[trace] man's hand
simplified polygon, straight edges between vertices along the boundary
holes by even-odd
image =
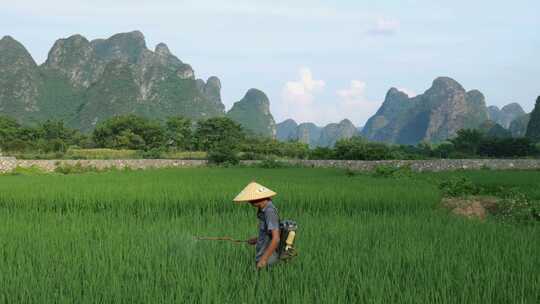
[[[256,245],[257,241],[257,237],[253,237],[255,238],[251,238],[247,240],[247,243],[250,245]]]
[[[267,261],[264,257],[262,258],[261,258],[257,264],[257,268],[260,269],[265,268],[267,265]]]

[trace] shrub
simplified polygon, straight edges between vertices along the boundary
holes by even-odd
[[[239,163],[239,159],[235,151],[231,149],[229,149],[225,147],[218,147],[213,149],[208,152],[208,161],[210,164],[223,165],[227,166],[228,165],[236,165]]]
[[[387,165],[380,165],[376,167],[375,168],[372,174],[374,177],[391,178],[400,178],[409,177],[412,175],[412,171],[410,167],[411,166],[402,166],[402,167]]]
[[[499,202],[495,216],[500,219],[504,221],[519,223],[524,223],[540,221],[540,201],[532,201],[527,198],[524,194],[514,191],[510,191],[506,198]]]
[[[257,154],[259,153],[249,152],[240,152],[239,154],[239,158],[242,160],[257,160],[264,159],[265,157],[265,155]]]
[[[66,164],[60,164],[55,168],[54,172],[62,174],[80,174],[90,172],[99,172],[100,170],[93,166],[83,166],[79,163],[74,164],[76,165]]]
[[[444,196],[455,197],[459,196],[474,195],[479,194],[480,190],[470,179],[463,177],[453,177],[439,183],[439,188],[442,192]]]
[[[309,159],[317,160],[330,159],[335,159],[335,154],[333,149],[326,147],[317,147],[312,150],[311,149],[308,155]]]
[[[455,147],[453,143],[449,141],[446,141],[439,144],[434,148],[433,153],[435,157],[442,158],[448,158],[455,151]]]
[[[284,168],[290,167],[292,166],[288,163],[274,159],[263,159],[258,165],[258,167],[267,169]]]
[[[353,170],[349,168],[346,168],[345,170],[345,174],[347,177],[351,177],[356,176],[358,172]]]
[[[158,159],[162,158],[163,150],[163,148],[153,148],[151,149],[146,151],[142,151],[141,156],[145,159]]]
[[[67,152],[65,156],[70,159],[128,159],[139,158],[138,152],[136,150],[120,149],[110,149],[102,148],[92,149],[88,149],[70,148]]]
[[[161,156],[164,158],[169,159],[176,159],[195,160],[200,160],[207,159],[208,153],[203,151],[178,151],[172,150],[174,151],[169,151],[163,152]]]

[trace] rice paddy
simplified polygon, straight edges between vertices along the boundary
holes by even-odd
[[[367,175],[347,176],[344,171],[335,169],[317,169],[198,168],[77,174],[70,175],[0,176],[0,303],[252,303],[256,302],[273,303],[540,303],[540,225],[511,225],[490,220],[483,222],[455,217],[439,207],[440,193],[436,182],[453,175],[466,175],[476,183],[490,186],[509,185],[540,201],[540,171],[500,172],[486,171],[414,175],[409,178],[377,178]],[[231,203],[232,198],[251,180],[256,180],[279,193],[274,202],[283,218],[295,219],[300,225],[296,245],[300,255],[290,262],[259,272],[255,270],[254,248],[238,244],[196,240],[195,236],[228,236],[245,239],[257,233],[255,210],[250,206]]]

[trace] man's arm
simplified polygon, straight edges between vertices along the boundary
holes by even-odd
[[[265,251],[263,255],[259,261],[257,265],[258,268],[262,268],[266,266],[267,262],[270,257],[278,247],[279,246],[280,238],[280,230],[278,229],[274,229],[270,231],[272,236],[271,242]]]

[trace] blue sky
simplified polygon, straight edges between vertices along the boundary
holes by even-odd
[[[0,35],[11,35],[24,44],[39,63],[44,61],[50,48],[56,39],[78,33],[90,39],[103,38],[119,32],[139,30],[145,34],[148,47],[153,48],[158,42],[165,42],[176,56],[193,66],[198,77],[206,78],[214,74],[221,79],[223,100],[228,108],[252,87],[263,90],[270,98],[272,112],[278,122],[287,118],[324,124],[347,118],[360,126],[378,109],[389,87],[397,87],[413,95],[424,92],[436,76],[449,76],[457,80],[467,89],[478,89],[484,93],[488,104],[501,106],[510,102],[520,102],[527,112],[531,110],[540,91],[540,1],[528,0],[500,1],[338,1],[300,0],[290,1],[156,0],[152,1],[122,0],[78,0],[20,1],[7,4],[2,0],[0,7]]]

